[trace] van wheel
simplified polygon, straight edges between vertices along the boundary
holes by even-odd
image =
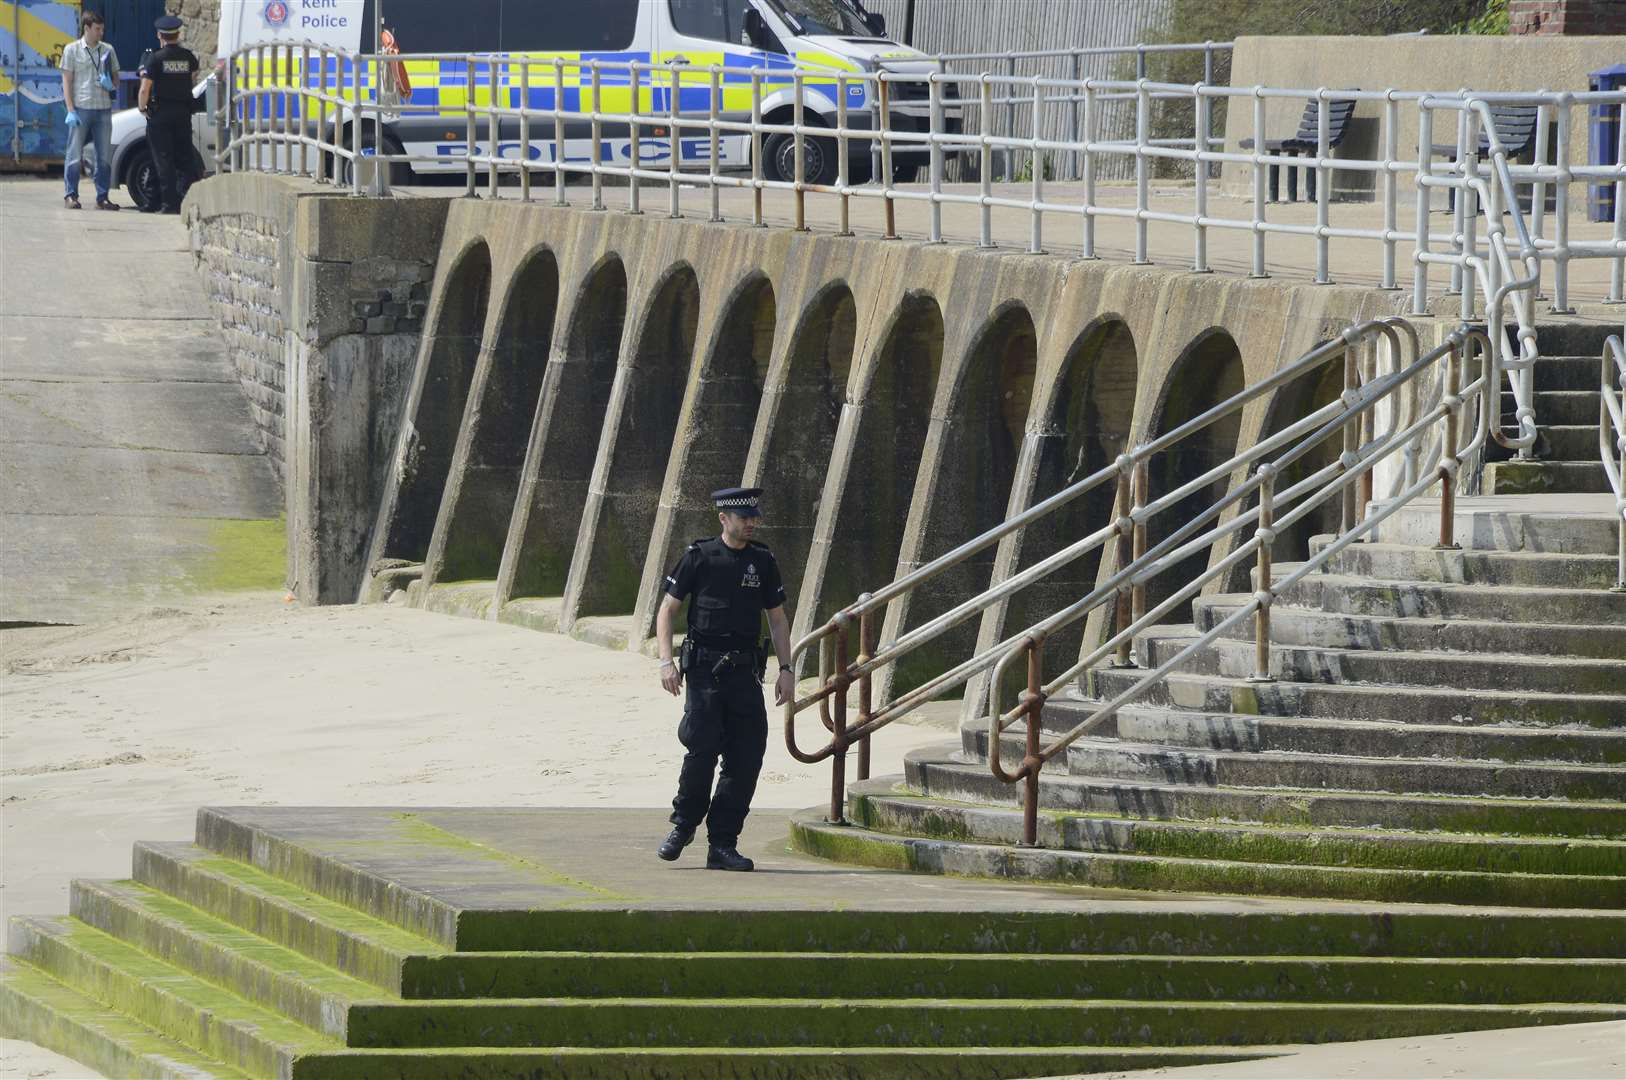
[[[833,138],[803,136],[804,182],[816,185],[829,185],[834,183],[838,175],[837,144]],[[795,180],[795,137],[788,134],[775,134],[764,143],[764,177],[769,180],[790,182]]]
[[[156,166],[149,148],[142,146],[135,153],[125,180],[125,188],[132,201],[138,209],[157,208],[163,199]]]

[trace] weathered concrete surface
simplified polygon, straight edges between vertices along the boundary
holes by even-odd
[[[193,185],[183,212],[201,281],[247,395],[261,438],[287,479],[288,584],[301,599],[311,603],[351,599],[356,592],[359,564],[379,492],[382,465],[394,443],[402,393],[416,352],[446,206],[441,200],[351,200],[326,187],[270,175],[242,174]]]
[[[254,430],[237,380],[223,359],[206,300],[190,271],[184,233],[173,218],[64,210],[54,181],[14,180],[0,184],[0,476],[0,529],[6,537],[0,567],[0,622],[79,622],[109,616],[134,603],[153,603],[211,588],[280,585],[281,492]]]

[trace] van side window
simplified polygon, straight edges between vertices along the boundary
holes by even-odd
[[[597,52],[625,50],[633,44],[638,18],[639,0],[503,0],[501,37],[503,50],[510,52],[558,51],[563,52]],[[454,9],[462,3],[449,5]]]
[[[501,0],[458,0],[458,3],[386,3],[384,25],[392,31],[402,53],[484,53],[500,51]]]
[[[722,42],[737,46],[748,45],[744,35],[744,16],[750,5],[747,0],[669,0],[672,23],[677,32],[687,36]]]

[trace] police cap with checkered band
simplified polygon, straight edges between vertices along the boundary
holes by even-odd
[[[711,496],[717,509],[745,517],[756,517],[761,515],[759,503],[763,488],[745,488],[733,487],[714,491]]]

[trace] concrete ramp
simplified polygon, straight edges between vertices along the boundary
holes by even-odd
[[[84,211],[65,210],[55,179],[0,182],[0,537],[0,622],[79,623],[109,617],[132,604],[168,603],[199,592],[280,587],[284,575],[283,504],[278,480],[251,422],[248,406],[222,345],[178,218],[95,211],[86,190]]]

